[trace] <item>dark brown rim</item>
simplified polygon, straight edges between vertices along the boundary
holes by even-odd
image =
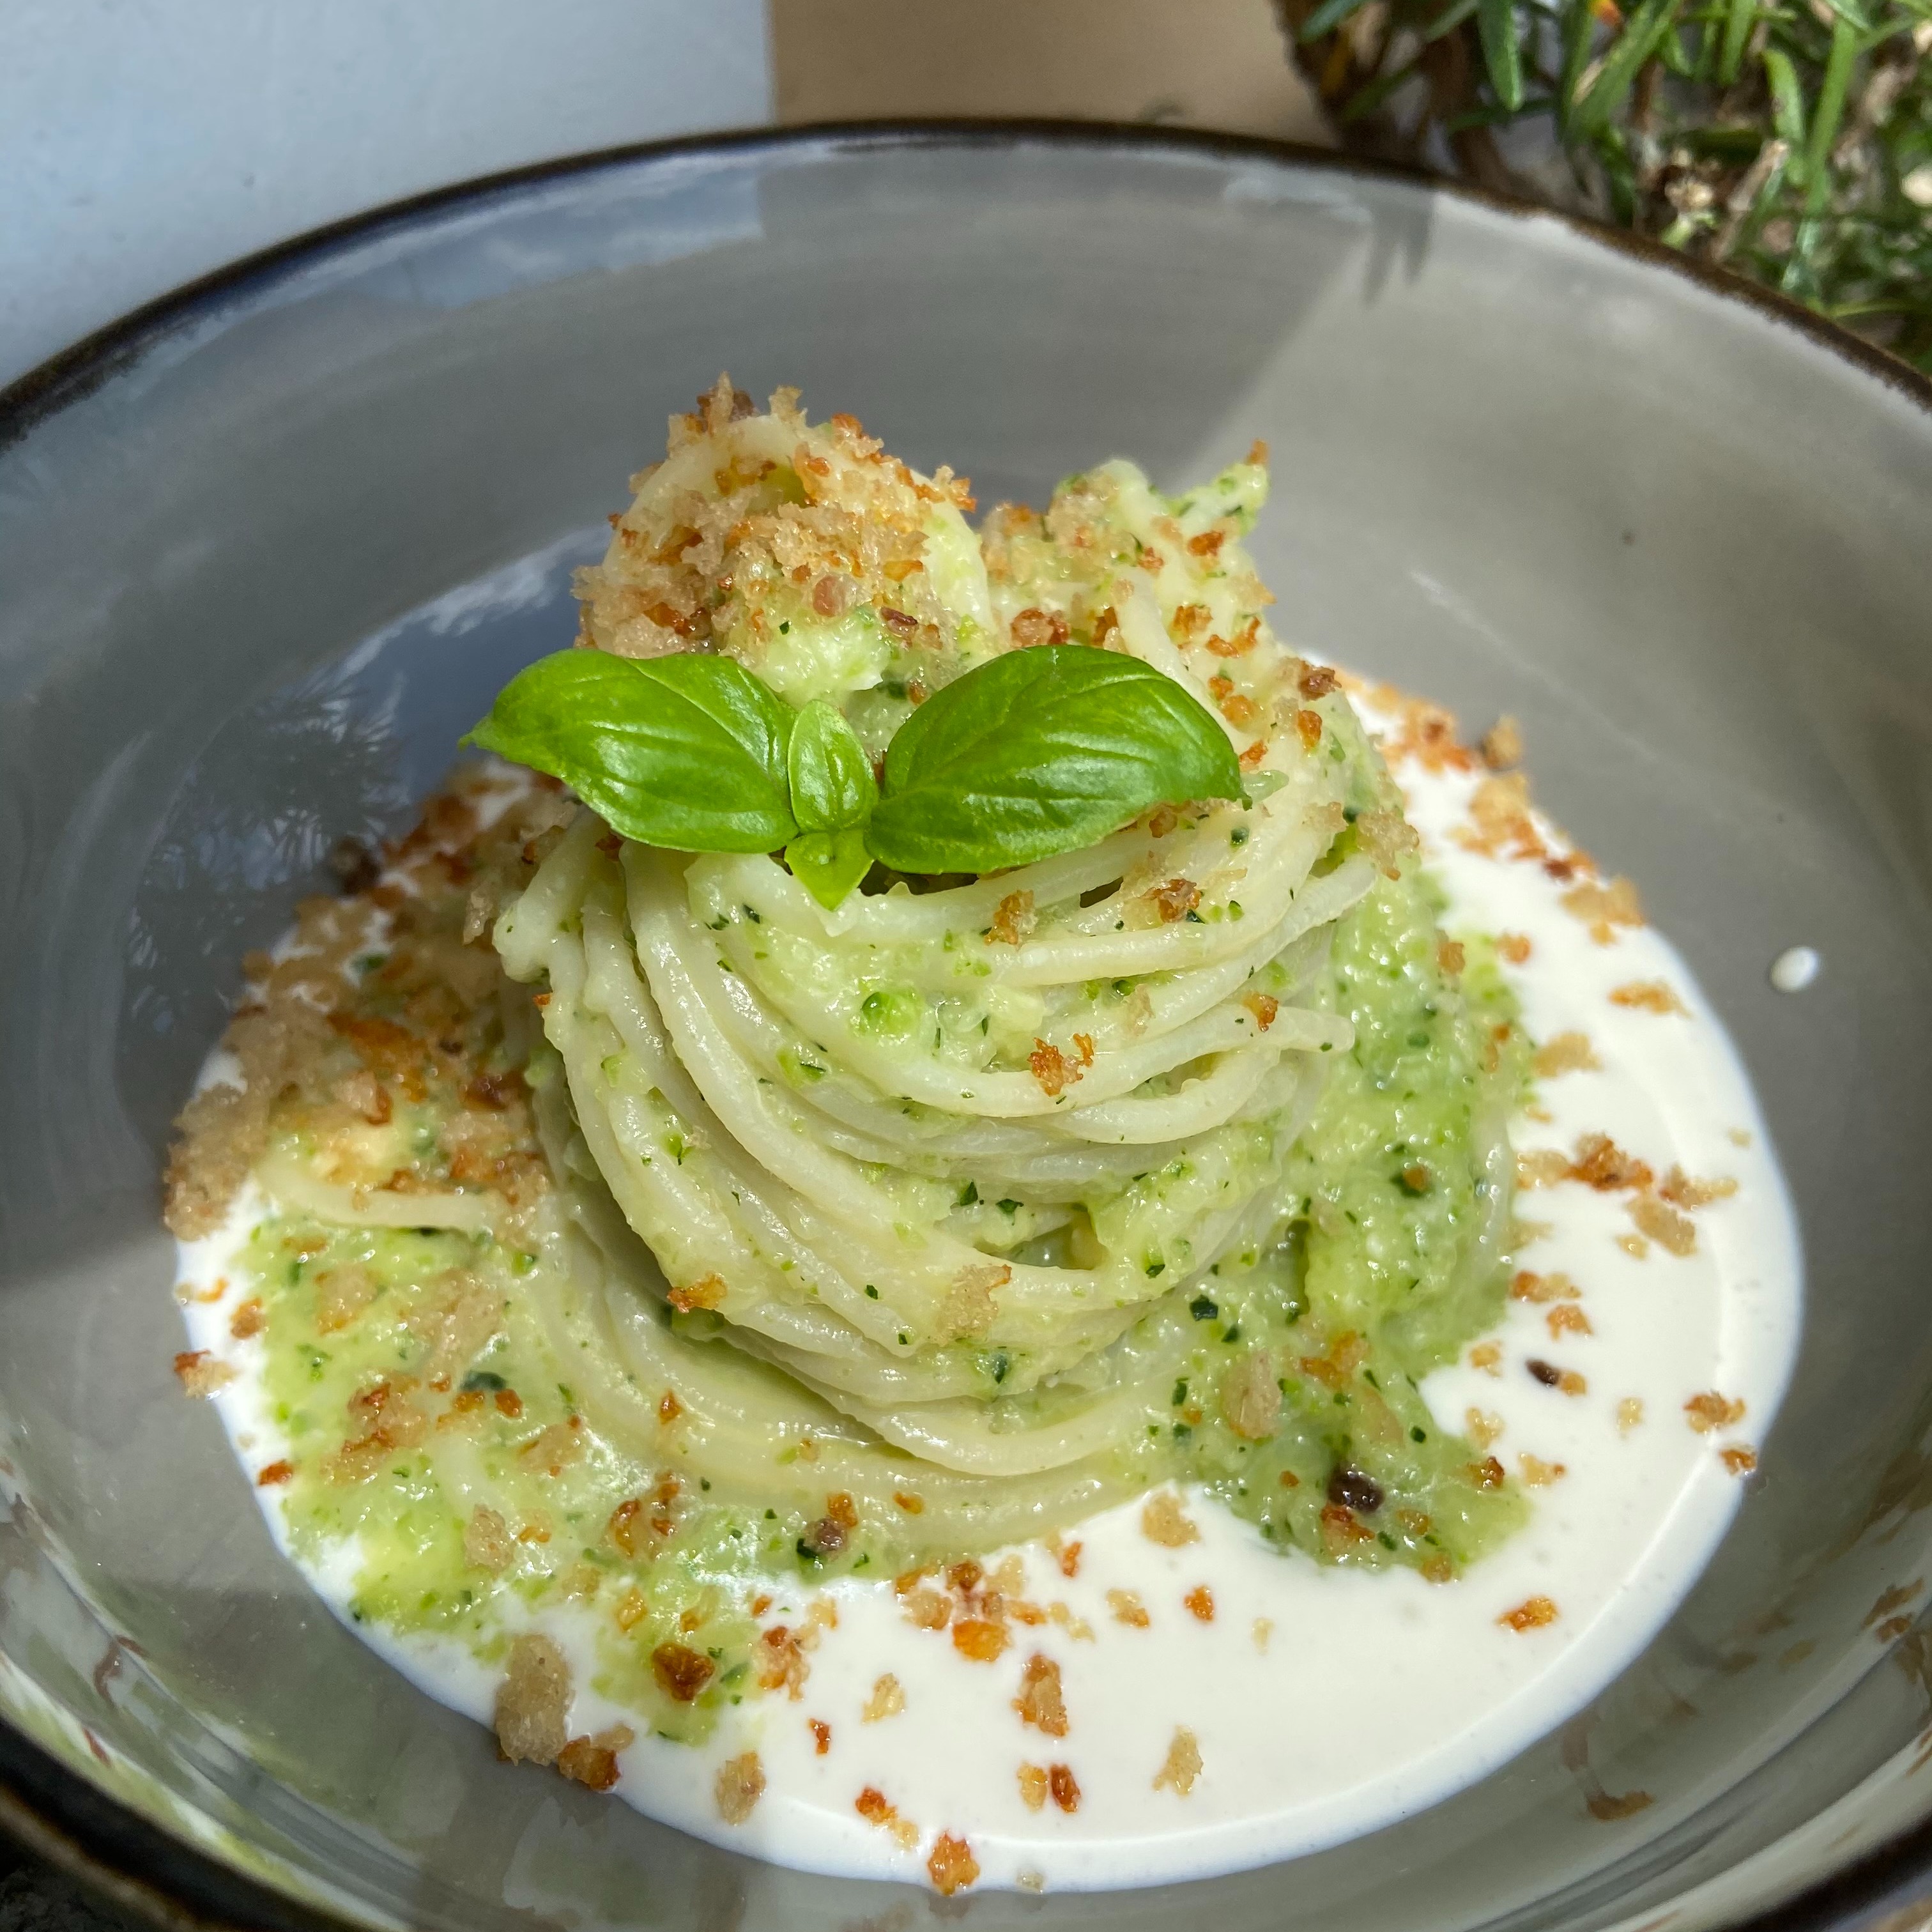
[[[455,206],[480,203],[544,182],[675,157],[1037,145],[1174,151],[1387,182],[1462,200],[1517,219],[1541,218],[1790,328],[1932,414],[1932,378],[1780,293],[1630,232],[1417,170],[1268,138],[1121,124],[1053,120],[938,119],[832,123],[726,132],[608,148],[514,169],[401,200],[296,236],[183,285],[83,338],[0,390],[0,451],[96,388],[214,304],[232,300],[303,262]],[[358,1932],[352,1922],[301,1904],[202,1852],[113,1799],[0,1718],[0,1827],[113,1904],[180,1932]],[[1906,1903],[1932,1864],[1930,1817],[1776,1906],[1736,1925],[1736,1932],[1832,1932],[1883,1904]]]

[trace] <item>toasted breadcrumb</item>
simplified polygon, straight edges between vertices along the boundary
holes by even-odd
[[[1755,1470],[1759,1460],[1754,1450],[1745,1445],[1729,1445],[1720,1450],[1720,1459],[1730,1472],[1737,1475],[1747,1474]]]
[[[1029,1658],[1023,1670],[1019,1695],[1012,1702],[1012,1708],[1019,1714],[1023,1723],[1034,1726],[1048,1736],[1060,1738],[1067,1735],[1068,1720],[1063,1699],[1059,1665],[1037,1652]]]
[[[230,1318],[230,1334],[236,1340],[248,1340],[261,1333],[266,1323],[263,1304],[260,1297],[251,1297],[240,1305]]]
[[[1056,1807],[1064,1813],[1072,1814],[1078,1810],[1081,1797],[1080,1788],[1070,1767],[1064,1763],[1055,1763],[1048,1768],[1048,1786]]]
[[[680,1313],[699,1310],[715,1310],[723,1304],[728,1292],[727,1284],[716,1273],[710,1273],[689,1284],[671,1288],[666,1297],[671,1306]]]
[[[1495,942],[1496,948],[1500,957],[1510,964],[1520,965],[1526,962],[1533,952],[1533,943],[1526,935],[1505,932],[1497,934]]]
[[[1504,1433],[1504,1425],[1502,1418],[1492,1412],[1486,1412],[1472,1406],[1466,1410],[1465,1432],[1477,1448],[1486,1450]]]
[[[1037,1812],[1043,1808],[1049,1792],[1049,1778],[1047,1768],[1028,1762],[1022,1762],[1018,1770],[1018,1781],[1021,1799],[1030,1810]]]
[[[981,1870],[966,1839],[943,1832],[936,1841],[927,1861],[928,1873],[934,1886],[943,1896],[949,1897],[976,1882]]]
[[[814,1718],[808,1720],[808,1726],[814,1738],[814,1755],[822,1756],[828,1754],[831,1747],[832,1734],[830,1725],[822,1719]]]
[[[1518,1462],[1522,1479],[1528,1486],[1545,1486],[1560,1479],[1567,1473],[1565,1466],[1561,1462],[1546,1462],[1527,1452],[1519,1454]]]
[[[1640,1192],[1628,1204],[1628,1211],[1640,1233],[1679,1258],[1688,1257],[1696,1250],[1696,1230],[1689,1219],[1648,1191]]]
[[[1615,1244],[1636,1260],[1642,1261],[1648,1256],[1650,1244],[1644,1237],[1634,1232],[1624,1232],[1614,1236]]]
[[[1232,1432],[1245,1440],[1257,1442],[1269,1439],[1279,1427],[1282,1397],[1273,1357],[1267,1348],[1255,1348],[1246,1352],[1223,1372],[1220,1384],[1220,1398],[1223,1414]]]
[[[944,1629],[951,1618],[952,1605],[950,1598],[938,1590],[922,1588],[910,1592],[901,1600],[905,1620],[917,1628],[934,1630]]]
[[[507,1656],[506,1675],[495,1695],[494,1725],[501,1754],[508,1760],[554,1764],[568,1741],[567,1715],[572,1696],[572,1674],[562,1652],[550,1638],[527,1634],[514,1640]]]
[[[1368,694],[1372,708],[1396,718],[1396,729],[1382,739],[1384,754],[1391,766],[1412,760],[1427,772],[1473,770],[1475,757],[1457,740],[1456,718],[1451,712],[1429,700],[1412,697],[1390,685],[1381,685]]]
[[[1576,1030],[1559,1033],[1535,1052],[1532,1061],[1533,1070],[1538,1078],[1552,1078],[1573,1071],[1600,1070],[1601,1065],[1586,1034]]]
[[[1057,1600],[1048,1605],[1048,1620],[1057,1628],[1064,1629],[1072,1640],[1090,1642],[1095,1640],[1092,1626],[1087,1621],[1075,1614],[1064,1602]]]
[[[1654,1178],[1648,1164],[1624,1152],[1607,1135],[1593,1133],[1581,1137],[1565,1178],[1577,1180],[1599,1192],[1648,1189]]]
[[[1619,1402],[1616,1412],[1618,1425],[1621,1433],[1626,1434],[1642,1424],[1644,1419],[1644,1405],[1641,1399],[1626,1396]]]
[[[1503,713],[1479,742],[1479,753],[1485,765],[1492,771],[1502,771],[1517,765],[1521,760],[1524,746],[1519,722],[1510,714]]]
[[[1719,1200],[1728,1198],[1736,1194],[1738,1184],[1734,1178],[1722,1178],[1706,1180],[1686,1174],[1680,1166],[1673,1164],[1657,1190],[1661,1198],[1682,1209],[1694,1211]]]
[[[285,1459],[280,1459],[265,1466],[258,1474],[256,1479],[258,1486],[264,1487],[275,1486],[292,1480],[296,1472],[294,1463]]]
[[[1520,772],[1487,778],[1478,784],[1470,799],[1468,826],[1458,830],[1456,842],[1466,849],[1489,857],[1508,857],[1526,862],[1545,858],[1549,850],[1531,812],[1527,780]]]
[[[906,1701],[902,1686],[895,1675],[889,1672],[878,1677],[862,1711],[862,1721],[867,1724],[878,1723],[904,1712]]]
[[[582,1736],[570,1740],[557,1755],[556,1768],[562,1774],[598,1792],[608,1791],[616,1784],[620,1774],[617,1760],[620,1754],[635,1742],[635,1734],[628,1726],[620,1724],[594,1736]]]
[[[791,1701],[800,1700],[810,1668],[806,1653],[816,1641],[816,1633],[807,1627],[795,1633],[785,1625],[774,1625],[762,1632],[758,1654],[758,1683],[761,1690],[774,1691],[783,1688]]]
[[[988,1262],[967,1267],[955,1275],[938,1318],[940,1328],[956,1340],[964,1340],[984,1333],[998,1316],[997,1291],[1010,1282],[1012,1270],[1009,1264]]]
[[[902,1848],[910,1850],[916,1845],[919,1834],[918,1827],[910,1820],[904,1817],[876,1786],[867,1786],[862,1789],[855,1802],[855,1809],[871,1823],[889,1832]]]
[[[1496,1621],[1520,1634],[1546,1626],[1557,1620],[1559,1613],[1554,1601],[1544,1594],[1532,1595],[1520,1605],[1502,1614]]]
[[[1168,1789],[1183,1798],[1190,1793],[1202,1768],[1202,1762],[1195,1733],[1185,1726],[1177,1727],[1162,1766],[1152,1781],[1153,1790]]]
[[[515,1556],[515,1545],[506,1522],[500,1514],[487,1505],[478,1505],[472,1513],[464,1532],[464,1550],[466,1561],[473,1566],[497,1573],[507,1568]]]
[[[1376,808],[1360,813],[1355,821],[1355,830],[1361,850],[1390,879],[1399,877],[1401,859],[1420,850],[1420,836],[1399,812]]]
[[[1019,891],[1008,895],[999,902],[987,936],[989,941],[1017,947],[1036,928],[1039,920],[1031,891]]]
[[[322,1271],[315,1279],[316,1329],[320,1334],[332,1334],[347,1328],[375,1298],[379,1288],[372,1272],[359,1264],[350,1264]]]
[[[1184,1606],[1197,1620],[1204,1623],[1213,1622],[1215,1610],[1214,1600],[1210,1589],[1204,1583],[1187,1594],[1183,1599]]]
[[[758,1753],[752,1750],[733,1758],[720,1766],[714,1783],[714,1801],[720,1816],[728,1824],[740,1825],[748,1819],[766,1789],[766,1780]]]
[[[1078,1576],[1083,1546],[1080,1540],[1064,1541],[1057,1531],[1050,1534],[1046,1540],[1046,1546],[1064,1577],[1071,1581]]]
[[[1029,1056],[1029,1069],[1042,1090],[1049,1098],[1058,1099],[1066,1088],[1080,1080],[1082,1070],[1076,1059],[1070,1059],[1058,1046],[1037,1036]]]
[[[1516,1159],[1518,1186],[1529,1190],[1548,1186],[1570,1178],[1571,1163],[1567,1156],[1558,1150],[1541,1149],[1520,1152]]]
[[[650,1655],[652,1675],[659,1688],[675,1702],[686,1703],[694,1702],[716,1673],[716,1665],[710,1658],[680,1643],[668,1642],[658,1645]]]
[[[582,1418],[573,1415],[568,1420],[547,1425],[518,1450],[519,1460],[528,1470],[555,1479],[578,1460],[584,1452]]]
[[[1130,1628],[1148,1628],[1151,1620],[1138,1594],[1130,1589],[1114,1588],[1107,1590],[1107,1600],[1115,1622]]]
[[[1711,1390],[1696,1394],[1684,1402],[1683,1409],[1690,1428],[1698,1433],[1707,1433],[1718,1429],[1736,1426],[1746,1414],[1746,1406],[1743,1401],[1726,1398],[1718,1391]]]
[[[1499,1344],[1490,1341],[1478,1344],[1471,1348],[1467,1360],[1471,1367],[1493,1376],[1499,1376],[1501,1372],[1502,1349]]]
[[[1141,1520],[1142,1532],[1151,1541],[1168,1548],[1179,1548],[1199,1540],[1198,1527],[1184,1513],[1179,1498],[1171,1491],[1162,1490],[1150,1496],[1143,1507]]]
[[[1529,1270],[1519,1270],[1512,1278],[1509,1291],[1513,1299],[1539,1304],[1576,1300],[1581,1292],[1568,1274],[1559,1270],[1542,1275]]]
[[[1678,994],[1666,982],[1655,980],[1624,983],[1612,988],[1608,996],[1610,1001],[1618,1006],[1664,1016],[1689,1016],[1688,1010]]]
[[[956,1650],[970,1661],[988,1663],[996,1660],[1007,1648],[1010,1640],[1004,1623],[986,1618],[963,1618],[953,1622],[951,1637]]]
[[[184,1393],[193,1397],[206,1398],[235,1378],[237,1372],[231,1365],[214,1358],[206,1350],[178,1352],[173,1358],[174,1371]]]
[[[1592,1324],[1582,1309],[1566,1302],[1549,1310],[1544,1319],[1552,1340],[1560,1340],[1566,1334],[1586,1336],[1594,1334]]]
[[[1636,887],[1628,878],[1618,875],[1604,884],[1587,882],[1580,884],[1563,894],[1559,903],[1588,928],[1592,938],[1600,946],[1616,943],[1618,928],[1642,927],[1645,920]]]

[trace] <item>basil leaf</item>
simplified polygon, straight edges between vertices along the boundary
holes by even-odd
[[[834,831],[805,832],[791,841],[785,848],[785,859],[791,871],[824,907],[835,908],[862,879],[874,862],[861,829],[855,826]]]
[[[799,825],[807,831],[827,832],[862,824],[877,803],[878,790],[868,757],[854,732],[836,707],[821,699],[813,699],[802,708],[793,726],[788,755],[792,808]]]
[[[866,830],[870,850],[889,866],[911,872],[985,872],[1039,860],[1093,844],[1158,804],[1240,795],[1241,776],[1233,749],[1217,721],[1180,686],[1138,659],[1094,647],[1070,645],[1016,650],[989,660],[934,694],[900,727],[887,752],[883,795]]]
[[[562,779],[622,836],[670,850],[765,853],[783,844],[798,830],[789,805],[786,749],[793,715],[770,689],[730,658],[697,652],[631,660],[590,649],[571,649],[538,661],[511,681],[466,741]]]

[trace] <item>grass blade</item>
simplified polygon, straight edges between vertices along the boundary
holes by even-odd
[[[1524,96],[1520,31],[1514,0],[1479,0],[1477,12],[1479,36],[1490,80],[1501,106],[1512,114],[1520,109]]]
[[[1833,22],[1832,38],[1812,124],[1806,158],[1808,176],[1806,213],[1810,216],[1822,212],[1829,192],[1831,152],[1843,115],[1852,65],[1859,49],[1861,32],[1841,9]]]
[[[1720,86],[1727,89],[1736,82],[1741,70],[1743,55],[1757,15],[1757,0],[1729,0],[1717,75]]]
[[[1454,0],[1430,26],[1423,34],[1423,44],[1428,44],[1452,31],[1475,13],[1480,0]]]
[[[1605,58],[1593,85],[1574,110],[1575,126],[1586,136],[1603,134],[1629,93],[1641,70],[1674,24],[1677,0],[1644,0]]]
[[[1297,38],[1304,43],[1316,40],[1334,31],[1366,3],[1366,0],[1322,0],[1300,28]]]

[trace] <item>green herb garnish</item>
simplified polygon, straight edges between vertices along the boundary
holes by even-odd
[[[574,649],[538,661],[510,682],[467,742],[564,780],[622,836],[675,850],[784,853],[792,872],[828,908],[842,902],[876,861],[910,874],[986,873],[1088,846],[1160,804],[1240,796],[1241,774],[1226,734],[1198,701],[1160,671],[1120,653],[1067,645],[1014,652],[984,662],[933,695],[902,724],[887,748],[881,786],[857,736],[833,705],[815,700],[796,713],[756,676],[729,657],[695,652],[636,660]]]

